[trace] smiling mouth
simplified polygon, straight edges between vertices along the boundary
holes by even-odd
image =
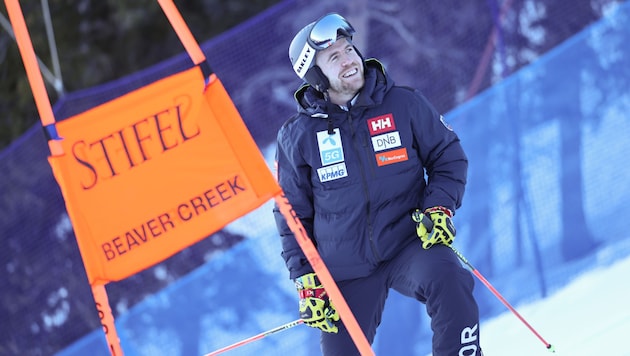
[[[354,75],[359,71],[356,68],[355,69],[345,73],[345,74],[341,77],[346,78],[350,77]]]

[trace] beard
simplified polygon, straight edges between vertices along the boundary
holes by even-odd
[[[348,96],[352,97],[358,93],[363,87],[365,83],[365,79],[362,70],[350,80],[341,80],[337,79],[330,82],[329,93],[333,92],[338,95],[346,97]]]

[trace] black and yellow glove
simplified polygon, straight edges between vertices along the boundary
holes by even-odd
[[[300,318],[309,326],[320,329],[325,332],[332,333],[338,333],[338,327],[334,324],[341,319],[338,313],[332,304],[325,290],[321,284],[315,273],[309,273],[295,279],[295,284],[300,298],[299,307]]]
[[[439,206],[426,209],[423,214],[418,208],[412,214],[412,219],[417,223],[416,228],[417,235],[421,239],[423,248],[428,249],[437,244],[443,244],[449,247],[453,242],[456,234],[456,230],[452,222],[451,218],[453,214],[449,209]]]

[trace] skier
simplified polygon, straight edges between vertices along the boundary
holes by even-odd
[[[278,182],[329,270],[369,342],[373,342],[390,288],[426,305],[433,332],[433,356],[480,355],[479,339],[478,308],[473,296],[474,280],[450,248],[456,233],[451,219],[461,204],[466,182],[468,161],[455,132],[420,92],[411,88],[396,86],[378,59],[365,59],[351,41],[356,30],[339,14],[331,13],[306,26],[296,34],[289,46],[289,56],[295,73],[306,82],[295,92],[299,110],[278,130],[276,155]],[[307,325],[321,330],[321,348],[324,355],[354,355],[358,351],[327,294],[276,205],[274,214],[282,241],[282,255],[298,291],[300,316]]]

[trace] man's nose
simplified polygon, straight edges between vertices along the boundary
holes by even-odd
[[[353,60],[350,54],[348,53],[343,53],[341,56],[341,62],[343,66],[345,66],[351,64]]]

